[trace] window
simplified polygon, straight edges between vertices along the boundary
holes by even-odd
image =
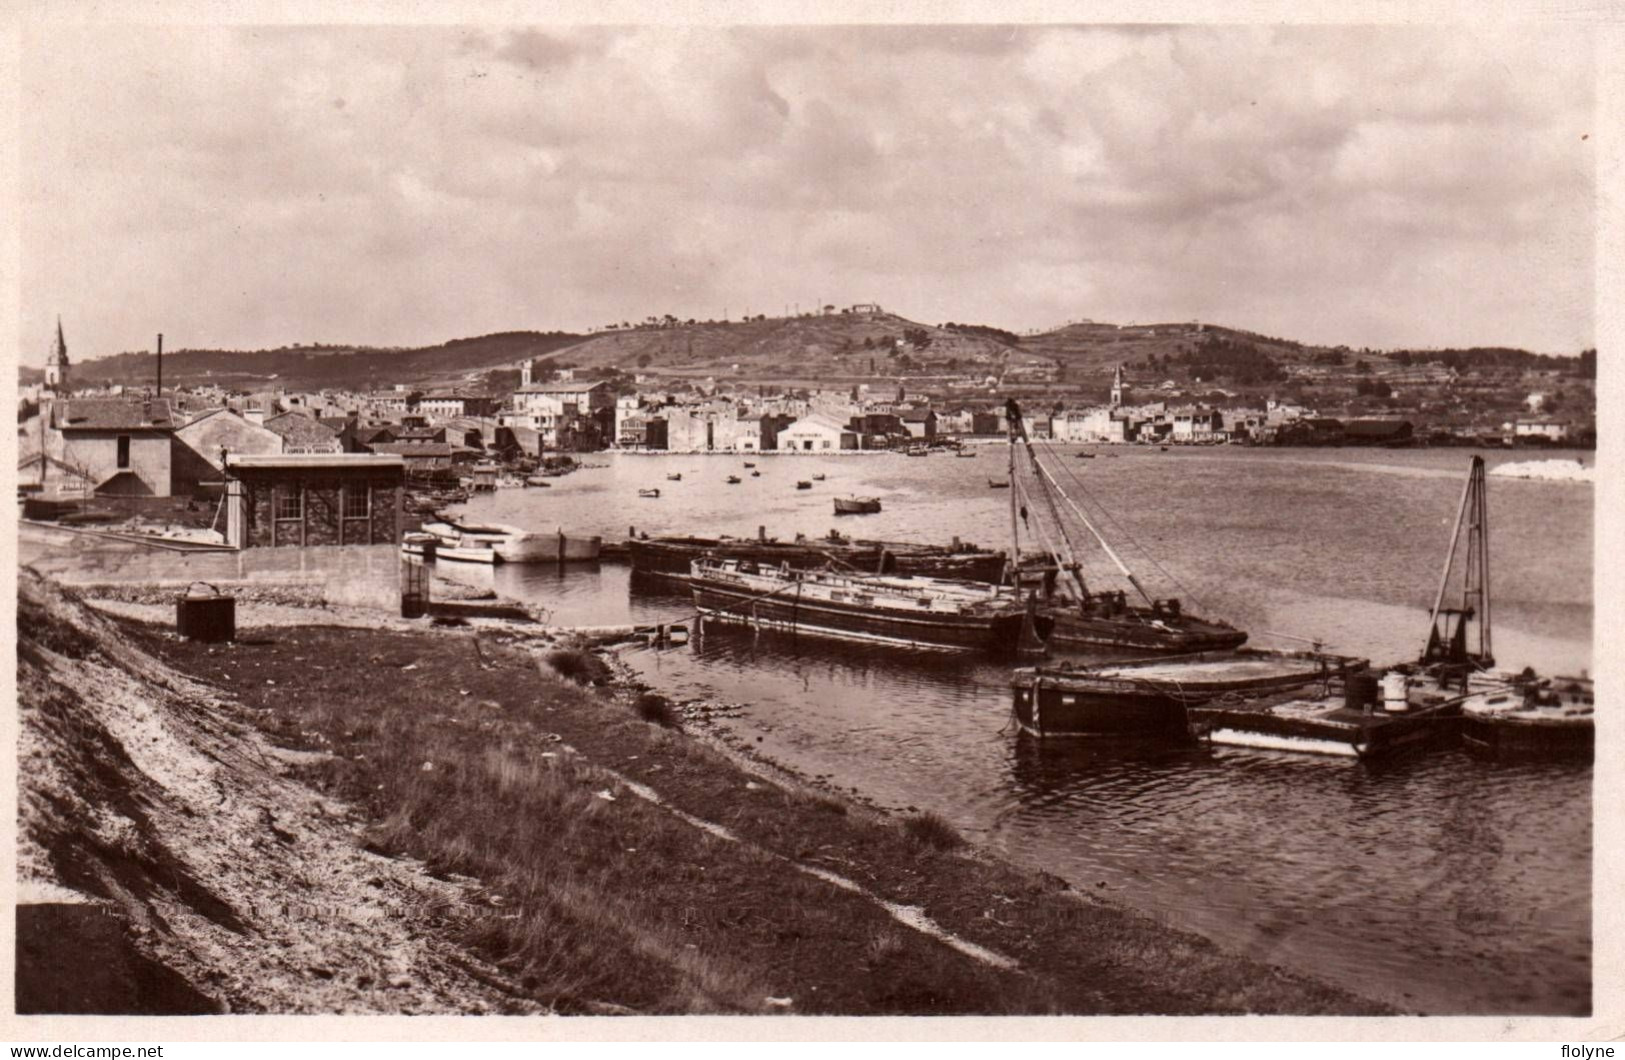
[[[275,507],[275,519],[280,520],[298,520],[303,518],[303,491],[302,486],[283,487],[278,490]]]
[[[358,487],[346,487],[344,492],[343,513],[343,518],[350,519],[358,519],[370,517],[370,488],[366,486]]]
[[[117,468],[122,470],[130,468],[130,436],[117,436]]]

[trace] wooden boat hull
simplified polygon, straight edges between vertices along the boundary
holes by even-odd
[[[1051,612],[1055,622],[1050,641],[1052,647],[1111,647],[1153,652],[1188,653],[1223,650],[1240,647],[1249,638],[1247,633],[1222,624],[1191,619],[1187,617],[1154,619],[1146,612],[1135,610],[1116,616],[1081,615],[1069,609]]]
[[[1300,688],[1335,675],[1367,667],[1367,660],[1243,651],[1205,653],[1161,663],[1145,660],[1081,668],[1075,670],[1038,668],[1019,670],[1011,679],[1014,714],[1022,728],[1038,736],[1163,734],[1183,737],[1187,732],[1187,709],[1226,695],[1246,695]]]
[[[842,639],[873,642],[925,649],[1013,654],[1018,646],[1025,612],[1017,610],[991,615],[887,613],[797,596],[793,590],[767,599],[747,589],[694,577],[690,581],[695,606],[705,621]]]
[[[881,512],[881,503],[877,500],[853,500],[837,498],[833,502],[835,515],[875,514]]]
[[[692,560],[706,556],[744,560],[774,566],[787,563],[795,570],[822,568],[833,561],[869,573],[896,573],[993,583],[1000,581],[1005,563],[1004,552],[958,552],[882,542],[831,543],[807,542],[796,543],[727,539],[635,539],[628,542],[628,553],[634,572],[687,577]],[[882,571],[882,554],[887,558]]]
[[[1594,757],[1595,725],[1591,719],[1550,719],[1466,714],[1461,721],[1462,742],[1468,751],[1485,757],[1504,758],[1559,758],[1590,760]]]

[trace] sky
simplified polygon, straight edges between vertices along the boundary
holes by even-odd
[[[656,27],[33,27],[24,31],[21,72],[21,327],[23,363],[42,364],[60,313],[73,360],[152,346],[254,348],[318,342],[416,346],[507,329],[580,330],[653,315],[703,319],[871,301],[922,323],[975,322],[1026,332],[1082,318],[1123,323],[1198,319],[1310,342],[1360,347],[1506,345],[1566,354],[1594,345],[1596,67],[1587,26],[1523,25],[1431,27],[1074,26]]]

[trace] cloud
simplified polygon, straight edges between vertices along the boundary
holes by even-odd
[[[1593,344],[1592,285],[1594,64],[1584,29],[1526,25],[1507,30],[1454,27],[719,27],[31,29],[24,39],[23,325],[43,352],[55,312],[62,311],[78,356],[141,346],[159,329],[183,344],[249,346],[321,339],[408,344],[513,327],[584,327],[654,314],[708,317],[817,301],[877,300],[923,320],[977,320],[1018,329],[1082,315],[1113,320],[1210,319],[1303,339],[1359,345],[1505,343],[1561,352]]]

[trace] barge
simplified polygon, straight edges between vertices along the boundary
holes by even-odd
[[[1313,651],[1286,652],[1246,648],[1173,657],[1162,657],[1077,666],[1069,664],[1020,668],[1010,678],[1013,711],[1020,728],[1037,736],[1164,735],[1184,738],[1187,732],[1187,709],[1224,697],[1256,696],[1318,684],[1368,668],[1368,660]]]
[[[769,567],[739,559],[698,559],[693,562],[688,583],[702,621],[925,649],[1012,654],[1047,632],[1047,622],[1033,615],[1019,597],[993,586],[963,581],[905,576],[867,576]]]

